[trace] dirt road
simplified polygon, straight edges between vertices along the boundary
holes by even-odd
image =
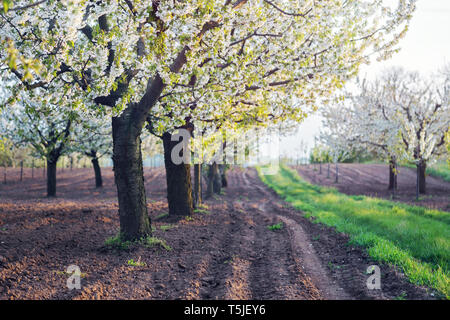
[[[229,186],[222,195],[206,201],[208,211],[195,213],[192,219],[185,219],[175,222],[159,216],[167,211],[164,174],[161,169],[146,170],[147,200],[155,236],[166,241],[172,250],[138,246],[122,251],[111,250],[104,245],[105,239],[116,234],[118,229],[117,205],[111,170],[104,170],[105,187],[101,190],[94,189],[90,170],[80,170],[61,176],[57,199],[44,199],[45,187],[34,181],[0,186],[0,299],[283,299],[393,299],[400,296],[408,299],[433,298],[425,289],[416,287],[407,282],[404,276],[392,267],[382,266],[381,290],[367,290],[367,266],[375,264],[362,250],[348,245],[348,238],[329,228],[313,223],[282,201],[260,181],[255,170],[235,168],[228,173]],[[81,290],[68,290],[66,286],[67,275],[64,270],[71,264],[79,266],[82,273]],[[282,222],[283,228],[271,232],[267,227]],[[131,266],[126,263],[131,259],[142,262],[141,266]]]

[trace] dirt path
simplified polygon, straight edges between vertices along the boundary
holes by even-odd
[[[365,269],[374,264],[361,249],[349,246],[346,236],[338,234],[331,229],[313,223],[282,201],[260,181],[254,169],[237,169],[228,172],[229,186],[222,195],[206,201],[208,212],[198,212],[190,219],[183,219],[175,223],[160,215],[166,212],[164,172],[160,169],[146,170],[145,179],[149,211],[155,236],[166,241],[173,249],[169,251],[158,248],[133,247],[123,251],[111,250],[104,246],[105,239],[116,234],[118,229],[117,206],[111,171],[105,170],[105,187],[101,190],[92,189],[92,171],[84,170],[61,177],[57,199],[46,199],[41,196],[46,191],[36,181],[22,184],[11,184],[0,187],[0,299],[282,299],[393,299],[402,295],[410,299],[431,297],[425,290],[409,284],[401,273],[388,266],[382,266],[382,290],[367,290]],[[63,273],[70,264],[78,264],[83,274],[81,290],[68,290],[66,286],[67,274]],[[271,231],[268,226],[283,222],[283,229]],[[142,266],[131,266],[126,263],[130,259],[142,261]]]
[[[319,164],[315,165],[304,165],[296,167],[298,173],[311,183],[326,186],[335,187],[341,192],[351,195],[364,195],[383,198],[391,200],[392,192],[388,190],[389,175],[389,170],[388,165],[380,164],[339,164],[338,173],[338,183],[335,183],[335,166],[330,164],[330,172],[328,176],[328,165],[323,163],[321,174]],[[396,193],[395,201],[404,202],[410,204],[423,206],[434,209],[450,211],[450,183],[446,182],[439,178],[427,175],[426,180],[427,194],[421,195],[419,201],[415,201],[416,193],[416,171],[410,168],[400,167],[398,175],[398,189]]]

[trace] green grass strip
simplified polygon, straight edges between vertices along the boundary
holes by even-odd
[[[424,285],[434,288],[450,300],[450,213],[363,196],[350,196],[340,193],[336,189],[318,186],[307,183],[293,170],[282,165],[278,174],[274,175],[262,175],[259,167],[258,170],[261,180],[275,191],[281,197],[298,209],[304,212],[306,216],[314,216],[318,222],[334,227],[339,231],[349,235],[352,243],[365,247],[369,255],[376,260],[399,266],[411,282],[418,285]]]

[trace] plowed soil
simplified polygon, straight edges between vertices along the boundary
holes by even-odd
[[[112,170],[103,168],[105,186],[101,189],[93,188],[93,173],[88,169],[59,172],[57,198],[49,199],[45,198],[45,184],[42,176],[0,185],[0,299],[394,299],[398,297],[409,299],[433,299],[433,292],[410,284],[401,272],[390,266],[381,265],[381,290],[368,290],[366,284],[368,266],[376,264],[359,248],[348,245],[348,238],[332,229],[313,223],[281,200],[260,181],[255,170],[235,168],[228,172],[228,186],[222,194],[206,201],[207,210],[195,213],[191,219],[172,220],[159,216],[168,211],[165,196],[165,178],[163,169],[146,169],[145,176],[148,206],[155,237],[165,240],[172,250],[134,246],[127,250],[113,250],[104,245],[106,239],[118,233],[118,210]],[[69,265],[78,265],[82,272],[81,289],[68,290],[66,283],[68,276],[65,272]],[[281,230],[270,231],[268,226],[283,222]],[[142,262],[140,266],[131,266],[126,263],[131,259]]]
[[[388,190],[389,176],[389,170],[388,165],[380,164],[338,164],[338,183],[335,182],[336,173],[334,164],[330,166],[330,172],[328,175],[328,164],[322,164],[322,173],[320,173],[320,167],[317,163],[316,165],[305,165],[296,167],[299,174],[311,183],[331,187],[336,187],[340,192],[352,195],[364,195],[392,200],[392,191]],[[421,194],[418,201],[416,201],[416,170],[401,166],[398,170],[398,186],[393,200],[410,204],[423,206],[434,209],[450,211],[450,183],[449,183],[437,177],[426,175],[426,182],[427,194]]]

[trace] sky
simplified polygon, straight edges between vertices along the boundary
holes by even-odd
[[[425,74],[436,71],[445,64],[450,63],[450,0],[418,0],[416,10],[411,20],[408,32],[404,38],[400,40],[399,46],[401,50],[386,61],[378,62],[375,60],[369,65],[363,66],[359,72],[360,77],[374,78],[378,74],[386,68],[393,66],[401,66],[408,70],[415,71]],[[299,127],[298,132],[289,137],[282,138],[280,145],[280,153],[291,157],[295,157],[298,151],[296,150],[301,140],[304,140],[310,148],[314,145],[314,137],[319,134],[321,127],[321,119],[316,113],[308,117]]]

